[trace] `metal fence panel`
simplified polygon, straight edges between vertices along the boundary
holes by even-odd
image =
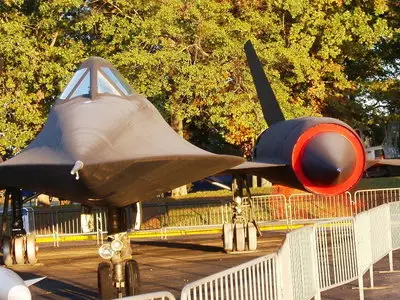
[[[213,225],[221,225],[232,220],[232,205],[230,201],[226,203],[221,204],[216,201],[212,204],[193,203],[189,204],[185,203],[172,204],[168,204],[158,209],[160,214],[159,218],[161,227],[178,227]],[[263,222],[287,220],[287,211],[286,196],[280,195],[273,195],[255,196],[251,198],[252,203],[247,197],[243,197],[242,208],[244,216],[249,220],[253,218],[258,222]],[[149,209],[149,206],[145,206],[145,208]],[[153,227],[152,229],[157,229]]]
[[[379,260],[390,252],[392,244],[391,237],[390,214],[390,210],[388,205],[382,205],[372,209],[368,211],[371,219],[370,222],[371,225],[370,230],[370,236],[371,244],[372,258],[373,264]]]
[[[355,192],[353,197],[355,204],[355,214],[360,212],[365,211],[378,206],[382,204],[389,203],[397,201],[400,201],[400,188],[393,188],[389,189],[380,189],[360,190]]]
[[[254,219],[258,222],[278,221],[283,220],[287,220],[288,217],[286,197],[280,193],[275,195],[270,195],[256,196],[252,197],[252,211]],[[250,204],[248,198],[243,198],[246,209],[247,218],[250,219]]]
[[[400,248],[400,202],[396,202],[394,203],[390,203],[389,205],[390,209],[391,221],[391,225],[392,245],[392,250],[396,250]]]
[[[81,221],[81,214],[80,207],[69,207],[59,208],[51,208],[39,209],[34,211],[35,215],[34,221],[35,227],[35,231],[37,236],[42,236],[53,235],[55,231],[59,235],[75,235],[87,233],[82,230]],[[97,209],[92,212],[94,223],[92,234],[96,233],[99,230],[106,228],[106,221],[107,223],[106,212],[103,210]],[[98,229],[98,222],[95,220],[101,216],[103,227]]]
[[[267,300],[273,300],[278,299],[278,281],[276,265],[277,255],[273,254],[252,260],[249,262],[209,276],[186,285],[182,291],[180,300],[195,300],[200,299],[204,300],[219,299],[239,299],[245,299],[250,300],[254,299]]]
[[[291,249],[289,243],[285,241],[280,248],[278,252],[277,262],[278,278],[278,299],[294,299],[293,292],[292,276],[291,259],[290,251]]]
[[[305,299],[310,299],[315,296],[317,291],[316,280],[317,276],[314,268],[315,264],[314,259],[315,259],[313,245],[313,227],[309,226],[301,228],[287,234],[286,241],[289,245],[290,249],[291,275],[291,280],[293,292],[292,299],[296,300]]]
[[[288,198],[289,211],[289,215],[292,220],[307,220],[322,219],[352,216],[352,207],[351,194],[348,191],[344,194],[333,196],[324,196],[312,194],[293,194]]]
[[[357,214],[355,217],[355,223],[356,239],[358,266],[358,270],[359,274],[364,274],[368,269],[372,263],[372,258],[370,232],[371,223],[369,213],[368,211]]]
[[[354,224],[354,218],[343,218],[325,222],[319,222],[314,225],[316,244],[316,255],[319,278],[319,286],[321,291],[326,290],[356,279],[358,274],[356,246]]]

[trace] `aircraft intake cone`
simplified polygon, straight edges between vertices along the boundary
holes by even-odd
[[[351,176],[356,162],[356,153],[351,143],[343,136],[334,132],[327,132],[317,135],[308,142],[301,157],[301,166],[304,173],[307,178],[316,185],[323,186],[328,186],[340,184]]]
[[[298,180],[307,191],[317,194],[326,195],[337,195],[345,192],[355,186],[362,176],[365,164],[365,155],[363,146],[358,136],[350,129],[342,125],[329,123],[323,123],[309,128],[303,132],[297,140],[292,153],[292,167]]]

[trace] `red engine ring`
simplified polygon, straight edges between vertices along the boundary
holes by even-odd
[[[292,156],[292,166],[296,176],[305,188],[307,190],[316,194],[329,195],[337,195],[347,191],[356,185],[361,178],[364,171],[365,163],[365,153],[364,148],[358,136],[346,127],[336,124],[319,124],[305,131],[298,139],[293,149]],[[305,148],[309,141],[318,135],[327,132],[332,132],[337,133],[346,138],[352,145],[356,155],[356,163],[352,174],[344,181],[338,185],[324,186],[316,185],[307,178],[301,166],[301,159]]]

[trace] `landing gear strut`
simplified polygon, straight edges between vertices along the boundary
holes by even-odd
[[[20,189],[14,188],[8,188],[5,193],[5,199],[2,218],[2,225],[0,229],[1,230],[0,234],[2,238],[2,245],[3,261],[6,266],[10,266],[14,264],[22,265],[27,263],[32,265],[37,263],[37,259],[38,247],[35,240],[35,237],[32,233],[27,235],[23,225],[22,210],[23,202]],[[11,237],[3,235],[6,233],[8,225],[8,204],[11,199],[12,210]]]
[[[120,208],[109,208],[108,213],[109,220],[108,225],[108,232],[111,243],[102,245],[99,249],[99,255],[110,262],[101,262],[98,267],[98,287],[100,299],[111,299],[116,297],[120,298],[124,296],[132,296],[138,293],[140,282],[140,278],[138,265],[136,261],[132,259],[132,251],[128,234],[126,233],[127,227],[126,227],[124,210]]]
[[[233,201],[232,206],[233,214],[231,223],[227,223],[223,225],[223,240],[224,250],[228,252],[256,251],[257,247],[257,237],[261,236],[261,232],[258,228],[257,224],[253,217],[253,204],[248,182],[246,177],[237,177],[232,181]],[[243,202],[243,190],[244,184],[246,189],[247,197],[246,203]],[[244,207],[249,207],[249,211],[245,214]]]

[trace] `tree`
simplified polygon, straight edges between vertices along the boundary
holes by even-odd
[[[384,49],[396,44],[395,29],[398,24],[398,11],[395,0],[352,1],[348,0],[282,0],[273,2],[242,0],[162,0],[112,0],[80,1],[74,0],[36,1],[8,0],[0,4],[0,51],[2,75],[0,79],[1,111],[6,118],[0,125],[7,137],[0,142],[4,149],[17,151],[33,138],[43,123],[46,113],[78,62],[91,55],[103,56],[113,62],[138,92],[147,96],[157,107],[168,122],[182,129],[182,134],[198,141],[192,134],[204,131],[217,132],[225,142],[241,147],[244,154],[249,155],[255,139],[266,126],[258,101],[242,48],[245,41],[251,38],[260,57],[286,117],[290,118],[325,113],[338,116],[356,125],[353,119],[367,118],[367,113],[357,97],[365,91],[378,93],[378,81],[367,80],[366,74],[389,73],[390,68],[378,67],[397,56],[396,52],[389,56]],[[396,90],[396,81],[387,91],[391,93]],[[351,108],[349,113],[340,107]]]
[[[0,139],[0,153],[7,156],[13,154],[24,148],[28,142],[34,138],[40,130],[47,116],[47,112],[79,61],[85,56],[81,42],[74,39],[69,28],[74,21],[71,12],[80,7],[80,1],[53,1],[44,3],[35,1],[8,0],[0,3],[0,116],[0,130],[5,136]]]

